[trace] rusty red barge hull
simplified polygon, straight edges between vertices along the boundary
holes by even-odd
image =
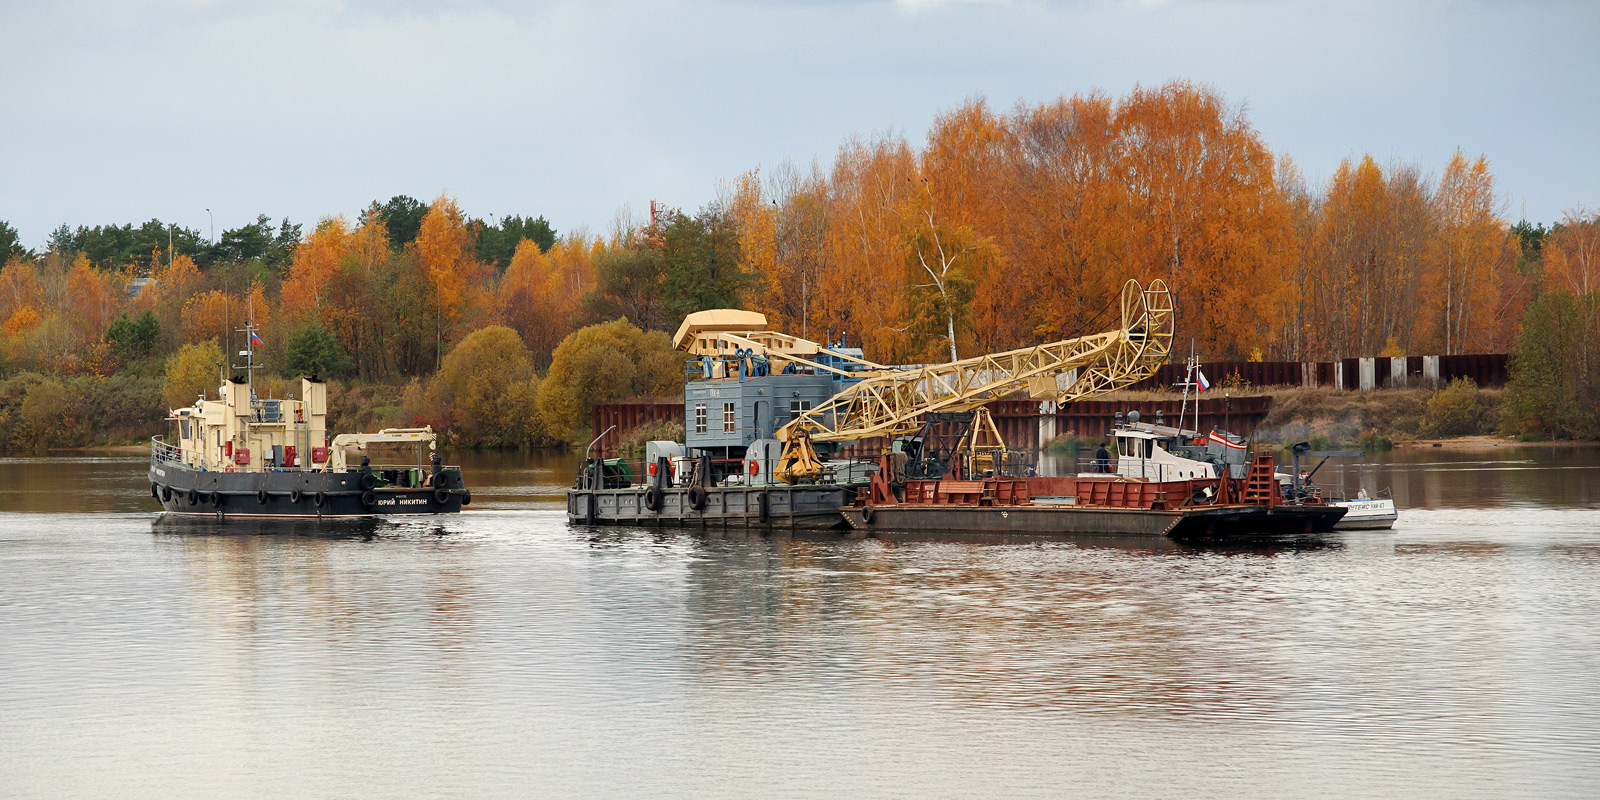
[[[1163,537],[1185,541],[1330,532],[1345,512],[1341,506],[1281,506],[1209,505],[1167,510],[1060,505],[974,506],[916,504],[873,507],[853,506],[840,509],[851,527],[862,532],[969,533],[1014,533],[1044,535],[1115,534]]]
[[[1320,502],[1285,503],[1269,457],[1253,460],[1248,477],[1155,482],[1106,476],[1045,478],[1002,478],[908,481],[899,492],[882,478],[887,465],[858,494],[855,503],[840,509],[850,527],[862,532],[967,533],[1001,533],[1043,535],[1114,534],[1164,537],[1182,541],[1202,541],[1242,537],[1317,534],[1330,532],[1347,510]]]

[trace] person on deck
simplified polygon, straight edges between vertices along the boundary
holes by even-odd
[[[1101,473],[1111,473],[1110,456],[1105,442],[1102,442],[1096,453],[1095,471]]]

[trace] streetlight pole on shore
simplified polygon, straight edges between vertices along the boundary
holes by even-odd
[[[214,219],[211,209],[206,208],[210,222],[210,235],[208,240],[208,244],[215,244]]]

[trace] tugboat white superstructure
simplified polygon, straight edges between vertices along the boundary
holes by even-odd
[[[327,439],[325,384],[314,377],[301,379],[299,398],[263,399],[256,396],[251,379],[235,377],[221,383],[218,400],[200,399],[192,406],[171,411],[172,436],[154,436],[149,474],[151,493],[166,513],[211,516],[331,518],[394,514],[454,513],[471,500],[458,467],[444,467],[435,451],[436,439],[430,428],[385,430],[375,434],[346,434]],[[253,345],[241,352],[247,377],[254,371]],[[369,454],[381,451],[396,463],[373,464]],[[253,325],[243,331],[251,345],[256,341]]]

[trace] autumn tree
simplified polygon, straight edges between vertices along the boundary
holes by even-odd
[[[1429,243],[1431,268],[1427,279],[1432,290],[1429,307],[1422,311],[1437,322],[1436,341],[1445,354],[1463,353],[1481,343],[1486,320],[1478,316],[1492,310],[1500,287],[1495,283],[1496,262],[1503,256],[1507,224],[1496,215],[1498,203],[1486,157],[1470,160],[1458,149],[1449,160],[1433,199],[1434,235]]]
[[[179,408],[192,405],[199,396],[211,396],[213,400],[220,383],[224,359],[223,352],[214,339],[195,344],[186,344],[167,360],[162,395],[165,402],[170,408]]]
[[[672,394],[679,391],[683,380],[683,361],[667,334],[657,331],[645,332],[622,318],[614,321],[585,327],[568,336],[556,349],[549,372],[539,387],[538,406],[541,416],[553,435],[567,438],[586,426],[592,403]]]
[[[964,333],[972,328],[972,306],[980,281],[994,281],[1000,268],[997,251],[991,242],[979,238],[969,225],[952,229],[938,221],[930,207],[908,215],[912,222],[907,233],[905,286],[908,329],[914,346],[926,354],[929,342],[944,339],[950,361],[958,360],[957,333],[958,324]]]
[[[531,356],[516,331],[504,326],[487,326],[467,336],[446,356],[440,369],[428,383],[427,401],[448,436],[462,444],[496,446],[523,446],[545,438],[536,403],[539,382],[533,370]]]
[[[1584,296],[1600,290],[1600,211],[1579,208],[1566,212],[1562,220],[1545,240],[1542,249],[1544,278],[1546,287],[1564,289],[1575,296]]]
[[[455,200],[447,195],[440,195],[429,208],[421,222],[415,240],[409,247],[414,248],[419,266],[426,279],[431,301],[430,312],[435,333],[435,359],[442,363],[444,341],[452,335],[464,316],[476,305],[484,276],[483,266],[478,262],[464,218]]]
[[[547,367],[551,354],[562,339],[578,327],[579,299],[594,286],[593,269],[590,263],[591,243],[580,237],[573,237],[557,243],[546,251],[534,240],[525,240],[519,245],[497,288],[497,299],[502,317],[528,344],[536,367]]]

